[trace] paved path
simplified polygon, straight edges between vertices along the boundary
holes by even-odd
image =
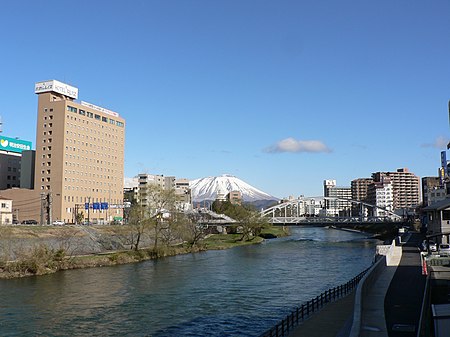
[[[289,335],[289,337],[342,337],[347,335],[343,332],[348,328],[350,328],[351,320],[353,314],[354,298],[355,291],[345,297],[327,305],[319,312],[313,315],[303,323],[294,329]]]
[[[422,275],[421,268],[420,254],[418,248],[419,244],[423,238],[420,234],[414,233],[406,244],[403,245],[403,249],[402,258],[392,281],[387,292],[384,307],[389,337],[415,337],[417,333],[419,319],[426,280],[426,276]]]
[[[363,306],[361,337],[415,337],[417,326],[419,320],[423,294],[426,278],[421,275],[421,269],[420,254],[417,247],[422,238],[419,234],[413,234],[409,240],[402,248],[402,258],[398,267],[387,267],[379,276],[367,294]],[[350,329],[354,303],[354,293],[328,305],[296,328],[290,333],[288,337],[342,337],[347,336]]]

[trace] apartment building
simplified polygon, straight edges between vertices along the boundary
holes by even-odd
[[[122,219],[124,164],[125,121],[118,113],[90,103],[77,101],[79,88],[54,80],[35,83],[35,92],[38,96],[38,106],[36,136],[35,179],[35,189],[48,200],[51,211],[46,221],[61,220],[67,223],[75,222],[76,213],[83,213],[85,220],[96,223]]]
[[[192,210],[192,200],[191,191],[190,187],[189,180],[185,178],[177,178],[179,179],[175,179],[175,195],[176,199],[177,207],[179,210],[184,211]]]
[[[390,216],[393,209],[393,186],[389,178],[385,177],[381,182],[375,182],[371,183],[368,187],[368,196],[367,200],[369,204],[376,206],[372,211],[372,215],[377,217]]]
[[[232,191],[227,194],[227,199],[231,204],[236,205],[241,205],[242,203],[242,193],[239,191]]]
[[[412,173],[406,168],[402,168],[394,172],[378,172],[371,174],[375,182],[382,182],[385,177],[389,178],[392,183],[393,195],[393,211],[400,210],[405,211],[414,209],[420,205],[420,178]]]
[[[371,178],[359,178],[351,181],[351,198],[358,201],[367,202],[368,198],[368,190],[369,186],[373,183],[373,179]],[[357,216],[361,215],[362,209],[364,206],[359,205],[353,202],[352,207],[352,215]]]
[[[350,215],[352,205],[350,201],[346,201],[352,199],[352,192],[350,187],[340,187],[336,186],[336,180],[324,180],[323,184],[324,188],[325,206],[327,215],[336,216],[346,216]]]
[[[446,192],[444,184],[442,184],[440,177],[422,177],[421,182],[422,180],[422,198],[424,206],[429,206],[446,198]]]

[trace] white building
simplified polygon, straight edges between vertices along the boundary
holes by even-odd
[[[393,210],[393,188],[391,183],[380,184],[374,183],[375,193],[375,206],[377,206],[374,212],[374,215],[380,217],[386,216],[390,216],[390,214]]]
[[[352,196],[351,187],[340,187],[336,186],[336,180],[324,180],[323,184],[324,186],[325,208],[325,212],[327,216],[337,216],[341,215],[346,216],[350,215],[351,211],[351,202],[345,200],[351,200]]]
[[[0,196],[0,224],[12,224],[13,222],[13,213],[12,200]]]

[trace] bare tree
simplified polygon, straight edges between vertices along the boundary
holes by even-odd
[[[206,226],[198,223],[198,218],[193,215],[188,217],[185,216],[183,222],[183,226],[181,226],[181,233],[182,237],[191,247],[198,246],[201,241],[205,238],[206,234]]]
[[[146,194],[147,202],[145,206],[146,210],[146,216],[153,234],[154,248],[155,252],[158,248],[159,240],[164,238],[162,236],[170,237],[174,234],[173,231],[176,222],[175,215],[175,191],[172,189],[164,189],[158,185],[149,185],[146,190]]]
[[[129,226],[129,232],[128,241],[132,248],[137,251],[144,235],[149,231],[150,227],[150,222],[148,218],[146,218],[146,214],[145,210],[142,206],[138,205],[133,205],[130,210],[128,222]]]

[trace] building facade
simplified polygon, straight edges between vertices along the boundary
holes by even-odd
[[[0,196],[0,225],[3,224],[12,224],[13,222],[13,207],[12,200],[4,197]]]
[[[378,172],[371,174],[375,182],[382,182],[385,177],[389,178],[392,183],[393,195],[393,210],[399,213],[412,211],[420,205],[421,198],[420,197],[420,178],[416,176],[406,168],[402,168],[394,172]]]
[[[67,223],[75,222],[76,214],[83,213],[83,219],[95,223],[122,219],[124,163],[125,120],[117,113],[89,103],[75,101],[78,97],[78,88],[53,80],[36,83],[35,92],[38,96],[38,107],[36,136],[35,187],[46,199],[51,210],[48,214],[47,223],[53,220],[62,220]]]
[[[31,150],[32,143],[30,141],[26,141],[15,138],[0,136],[0,190],[20,187],[21,183],[22,152]]]
[[[326,215],[333,216],[349,216],[351,212],[352,203],[345,200],[351,200],[352,196],[352,192],[350,187],[340,187],[336,186],[336,180],[324,180],[324,191],[325,203]]]
[[[387,178],[386,178],[379,182],[374,182],[368,186],[368,203],[375,206],[372,211],[372,215],[376,217],[387,217],[391,216],[393,209],[393,187],[391,181]]]
[[[242,193],[239,191],[232,191],[227,194],[227,199],[231,204],[236,205],[241,205],[242,203]]]
[[[422,177],[421,182],[422,180],[422,198],[424,206],[429,206],[432,204],[442,200],[446,198],[446,191],[444,186],[441,181],[440,177]]]
[[[354,200],[368,203],[368,191],[369,187],[373,182],[373,178],[359,178],[351,181],[351,198]],[[361,216],[364,208],[365,209],[364,205],[353,203],[352,206],[352,216]]]

